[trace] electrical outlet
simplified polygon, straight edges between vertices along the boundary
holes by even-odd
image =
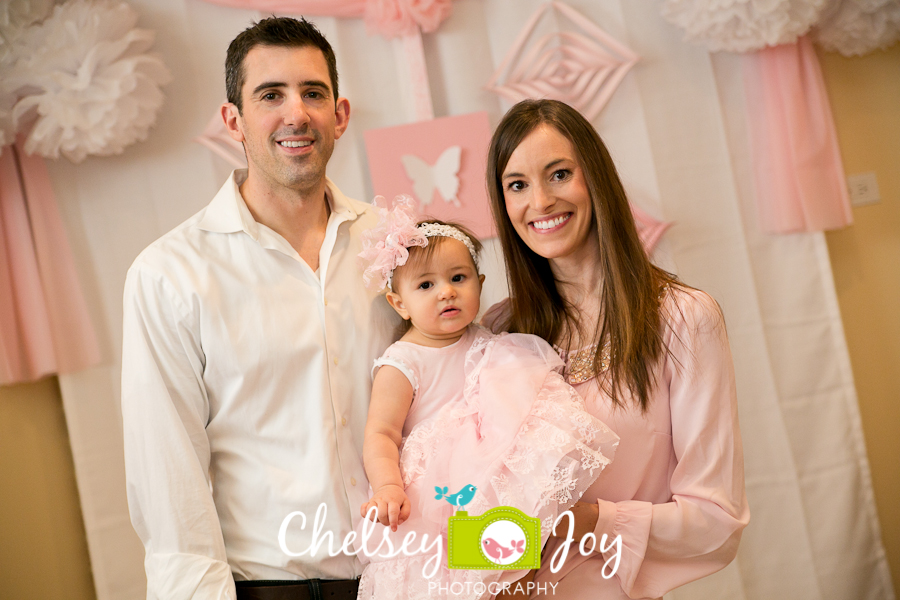
[[[863,206],[880,202],[880,196],[875,172],[864,173],[851,175],[847,176],[847,182],[849,189],[850,201],[853,206]]]

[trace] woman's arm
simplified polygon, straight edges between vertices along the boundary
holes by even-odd
[[[677,460],[669,484],[671,500],[661,504],[632,500],[620,502],[599,501],[595,504],[581,506],[580,519],[576,519],[576,532],[588,529],[593,521],[598,551],[603,533],[608,536],[607,551],[578,567],[611,570],[616,551],[620,558],[616,575],[623,590],[631,597],[659,597],[674,588],[718,571],[734,559],[743,529],[750,519],[744,490],[743,457],[738,421],[733,365],[722,316],[714,300],[701,291],[677,292],[677,303],[669,313],[671,328],[665,339],[672,354],[657,385],[667,386],[674,452]],[[622,546],[617,549],[610,541],[621,534]],[[653,402],[666,401],[666,393],[656,393]]]
[[[505,298],[487,309],[480,320],[480,324],[488,329],[493,333],[497,334],[504,331],[503,327],[510,315],[510,303],[509,298]]]
[[[374,380],[364,438],[363,455],[365,469],[374,493],[373,497],[361,507],[361,513],[364,518],[371,507],[377,507],[377,520],[395,531],[410,515],[410,503],[405,493],[399,466],[399,446],[401,442],[403,426],[413,399],[413,387],[405,375],[398,369],[385,364],[379,368]]]

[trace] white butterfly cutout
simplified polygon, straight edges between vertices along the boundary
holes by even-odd
[[[400,158],[408,177],[413,183],[414,192],[422,205],[430,205],[436,188],[445,202],[451,202],[455,207],[460,207],[460,203],[457,197],[459,186],[458,172],[460,168],[461,152],[461,146],[451,146],[444,151],[433,166],[414,155],[404,155]]]

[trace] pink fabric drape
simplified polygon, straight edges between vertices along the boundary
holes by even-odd
[[[99,348],[77,277],[74,263],[43,159],[26,155],[20,143],[5,147],[0,155],[0,385],[36,380],[48,374],[73,372],[100,362]]]
[[[770,233],[783,233],[821,231],[843,227],[852,223],[848,192],[832,115],[817,57],[808,38],[802,36],[797,43],[775,46],[744,56],[744,74],[757,201],[762,229]]]
[[[276,13],[351,18],[364,18],[369,31],[378,33],[387,37],[398,37],[412,34],[418,28],[425,32],[434,32],[450,14],[452,0],[205,0],[218,5]]]

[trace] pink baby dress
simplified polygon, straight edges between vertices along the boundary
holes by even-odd
[[[404,426],[400,455],[401,476],[411,504],[411,517],[389,535],[396,549],[408,533],[427,534],[430,541],[442,535],[441,559],[433,577],[427,578],[429,559],[434,566],[434,552],[392,558],[359,556],[366,565],[360,582],[359,598],[380,600],[429,599],[444,597],[439,590],[453,589],[452,599],[485,597],[491,594],[475,593],[493,582],[514,581],[526,573],[522,571],[449,570],[447,559],[447,525],[455,509],[446,499],[436,499],[435,487],[448,489],[451,494],[473,484],[478,490],[465,507],[470,516],[477,516],[494,507],[511,506],[541,520],[541,544],[546,542],[557,515],[571,507],[611,461],[619,439],[606,425],[586,412],[582,398],[560,376],[564,364],[551,346],[536,336],[517,334],[495,334],[472,324],[457,343],[441,348],[426,347],[402,341],[393,344],[375,364],[375,368],[390,364],[409,378],[415,394]],[[372,539],[381,539],[385,528],[376,523]]]

